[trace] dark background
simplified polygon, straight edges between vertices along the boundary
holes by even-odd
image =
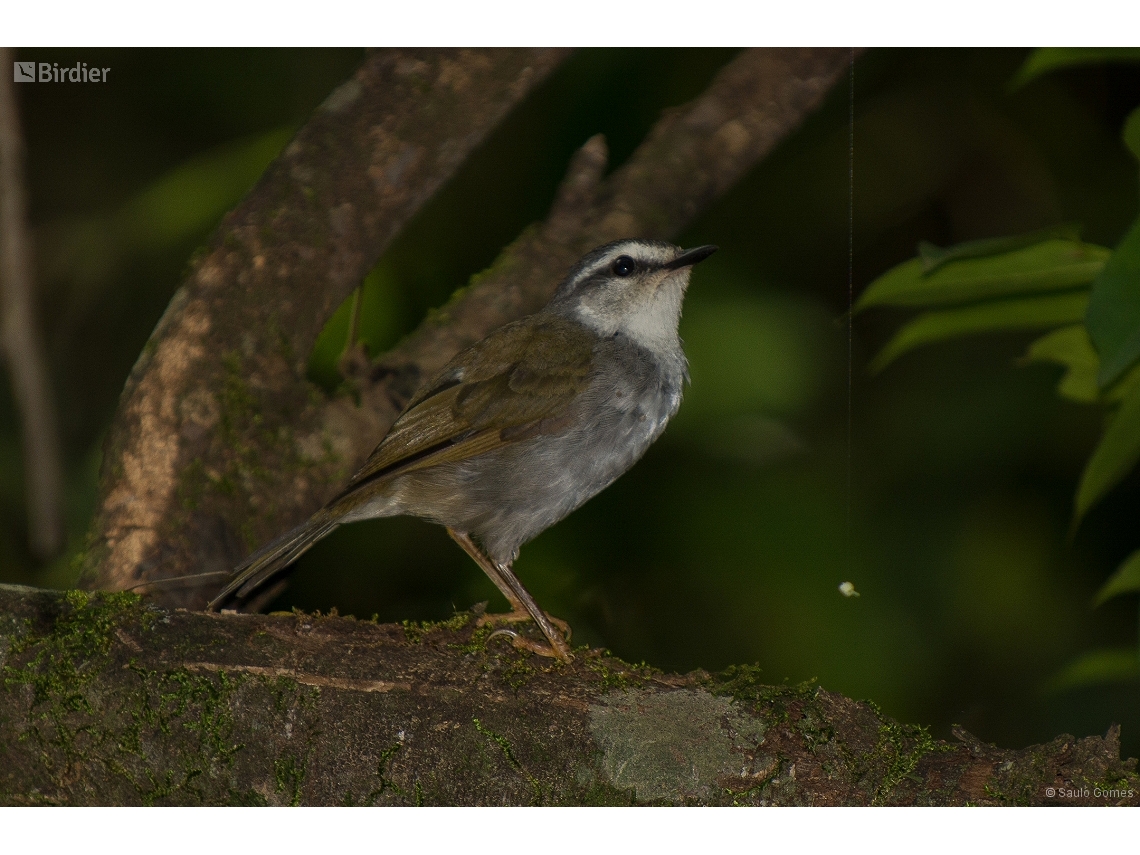
[[[1016,363],[1032,335],[993,335],[922,348],[873,377],[865,367],[901,320],[889,311],[871,311],[846,323],[852,293],[913,253],[921,238],[943,245],[1065,222],[1082,222],[1086,240],[1112,247],[1137,213],[1137,170],[1119,138],[1123,118],[1140,103],[1140,66],[1110,65],[1052,73],[1012,93],[1007,85],[1026,56],[1025,50],[879,50],[854,66],[854,126],[847,80],[816,115],[678,240],[683,245],[716,242],[722,250],[695,273],[681,326],[694,377],[680,413],[646,458],[611,488],[524,548],[516,569],[542,606],[573,624],[576,639],[672,671],[757,661],[772,683],[813,680],[946,736],[952,722],[1009,748],[1122,723],[1125,753],[1140,754],[1140,685],[1128,683],[1049,692],[1048,679],[1084,651],[1136,643],[1136,597],[1120,597],[1093,611],[1090,597],[1137,545],[1140,480],[1135,474],[1093,510],[1074,536],[1069,531],[1074,487],[1101,430],[1102,411],[1062,401],[1053,391],[1060,369]],[[360,50],[34,50],[19,50],[16,59],[110,67],[107,84],[20,84],[41,301],[67,455],[69,550],[77,552],[93,509],[101,440],[128,372],[171,295],[191,254],[321,100],[359,64]],[[695,97],[734,50],[603,50],[578,53],[510,117],[398,239],[366,281],[362,333],[373,355],[389,347],[546,210],[572,151],[595,132],[606,133],[614,167],[630,154],[663,109]],[[311,550],[274,608],[331,609],[386,621],[440,619],[483,599],[502,609],[494,588],[440,529],[412,519],[350,525]],[[60,587],[75,582],[70,555],[40,567],[28,553],[17,421],[7,385],[0,394],[0,581]],[[313,381],[335,391],[335,362],[347,328],[347,305],[330,323],[312,359]],[[860,598],[840,596],[843,581],[854,582]]]

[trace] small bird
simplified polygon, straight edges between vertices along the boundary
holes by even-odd
[[[413,397],[364,465],[337,496],[308,520],[248,557],[208,607],[213,610],[232,598],[243,599],[341,524],[378,517],[410,515],[441,524],[505,596],[513,611],[493,618],[498,622],[535,621],[549,646],[510,633],[518,646],[565,661],[571,659],[564,623],[545,615],[511,570],[522,545],[572,512],[628,470],[657,439],[678,409],[689,369],[677,328],[692,267],[718,249],[708,245],[686,250],[658,240],[624,239],[594,249],[572,268],[547,306],[533,315],[503,326],[457,355]]]

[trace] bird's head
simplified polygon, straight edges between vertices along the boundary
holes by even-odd
[[[641,239],[625,239],[608,244],[591,251],[574,267],[560,286],[550,305],[551,309],[571,314],[604,337],[620,332],[651,351],[671,350],[677,348],[677,333],[682,304],[692,266],[715,252],[717,247],[710,245],[684,250],[667,242]]]

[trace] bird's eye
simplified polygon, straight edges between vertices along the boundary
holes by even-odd
[[[634,260],[625,254],[616,258],[612,264],[612,270],[615,275],[619,277],[626,277],[630,275],[634,272],[636,266]]]

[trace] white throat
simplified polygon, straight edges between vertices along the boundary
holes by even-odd
[[[679,355],[681,348],[678,329],[684,290],[667,281],[657,288],[649,302],[639,305],[634,311],[618,313],[606,312],[584,300],[576,308],[576,313],[581,322],[593,329],[601,336],[607,337],[617,333],[621,333],[640,346],[663,357]]]

